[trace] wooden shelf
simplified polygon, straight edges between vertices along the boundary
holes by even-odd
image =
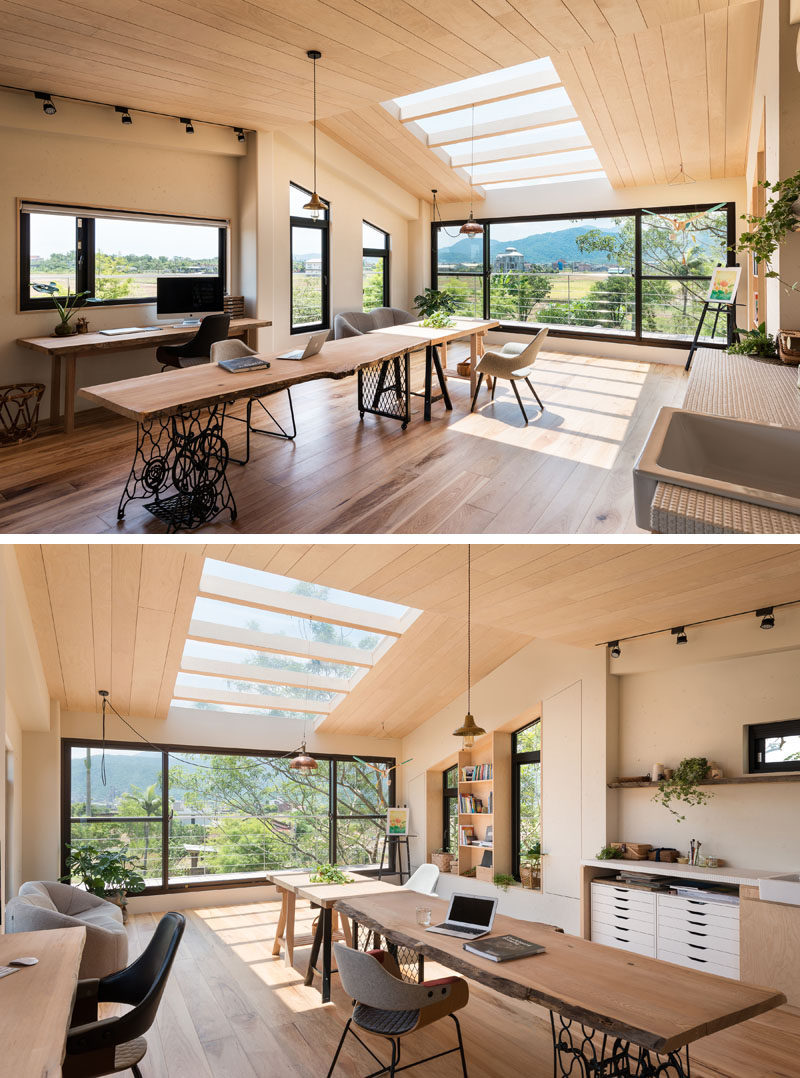
[[[756,774],[743,776],[725,777],[717,779],[706,779],[696,785],[702,786],[710,786],[736,784],[744,785],[759,783],[782,782],[800,782],[800,772],[786,772],[782,773]],[[649,781],[623,782],[611,782],[606,785],[610,789],[647,788],[657,788],[660,783]]]
[[[459,779],[458,785],[470,785],[480,783],[492,783],[494,780],[491,778],[487,779],[460,780]]]
[[[495,813],[483,812],[474,812],[470,813],[466,812],[459,812],[459,815],[468,816],[480,816],[478,817],[487,816],[493,816]]]

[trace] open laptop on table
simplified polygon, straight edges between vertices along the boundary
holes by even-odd
[[[466,939],[476,939],[488,934],[491,930],[494,921],[498,899],[494,898],[486,898],[478,896],[454,893],[451,897],[446,919],[438,925],[429,927],[426,931],[454,936]]]
[[[308,358],[319,353],[328,336],[329,331],[326,330],[311,336],[304,349],[298,349],[276,357],[282,360],[300,360]]]

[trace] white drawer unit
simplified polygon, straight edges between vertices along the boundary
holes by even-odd
[[[739,978],[739,905],[710,902],[705,900],[647,891],[615,884],[596,881],[591,884],[591,939],[598,943],[710,973],[735,979]]]
[[[660,893],[657,902],[657,941],[656,954],[659,959],[733,978],[739,978],[739,905],[717,903]]]

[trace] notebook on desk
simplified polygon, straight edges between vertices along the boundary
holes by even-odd
[[[166,327],[160,326],[142,326],[140,327],[126,327],[102,329],[97,332],[102,335],[108,335],[113,336],[149,332],[159,332]]]
[[[244,356],[220,361],[219,360],[218,366],[232,373],[242,373],[260,369],[266,369],[270,367],[270,362],[259,358],[256,356]]]

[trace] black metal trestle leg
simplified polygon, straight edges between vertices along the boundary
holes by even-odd
[[[247,405],[246,418],[242,419],[237,416],[228,416],[227,419],[246,424],[246,452],[243,459],[229,457],[229,462],[241,465],[245,465],[249,462],[251,445],[251,434],[257,434],[290,441],[296,437],[297,431],[296,422],[291,394],[291,390],[287,388],[287,395],[289,404],[291,423],[290,431],[285,428],[259,398],[249,398]],[[276,429],[270,430],[258,427],[252,425],[252,410],[255,403],[269,416]]]
[[[622,1038],[600,1033],[578,1021],[550,1012],[554,1055],[554,1078],[690,1078],[689,1048],[662,1054],[636,1045]]]

